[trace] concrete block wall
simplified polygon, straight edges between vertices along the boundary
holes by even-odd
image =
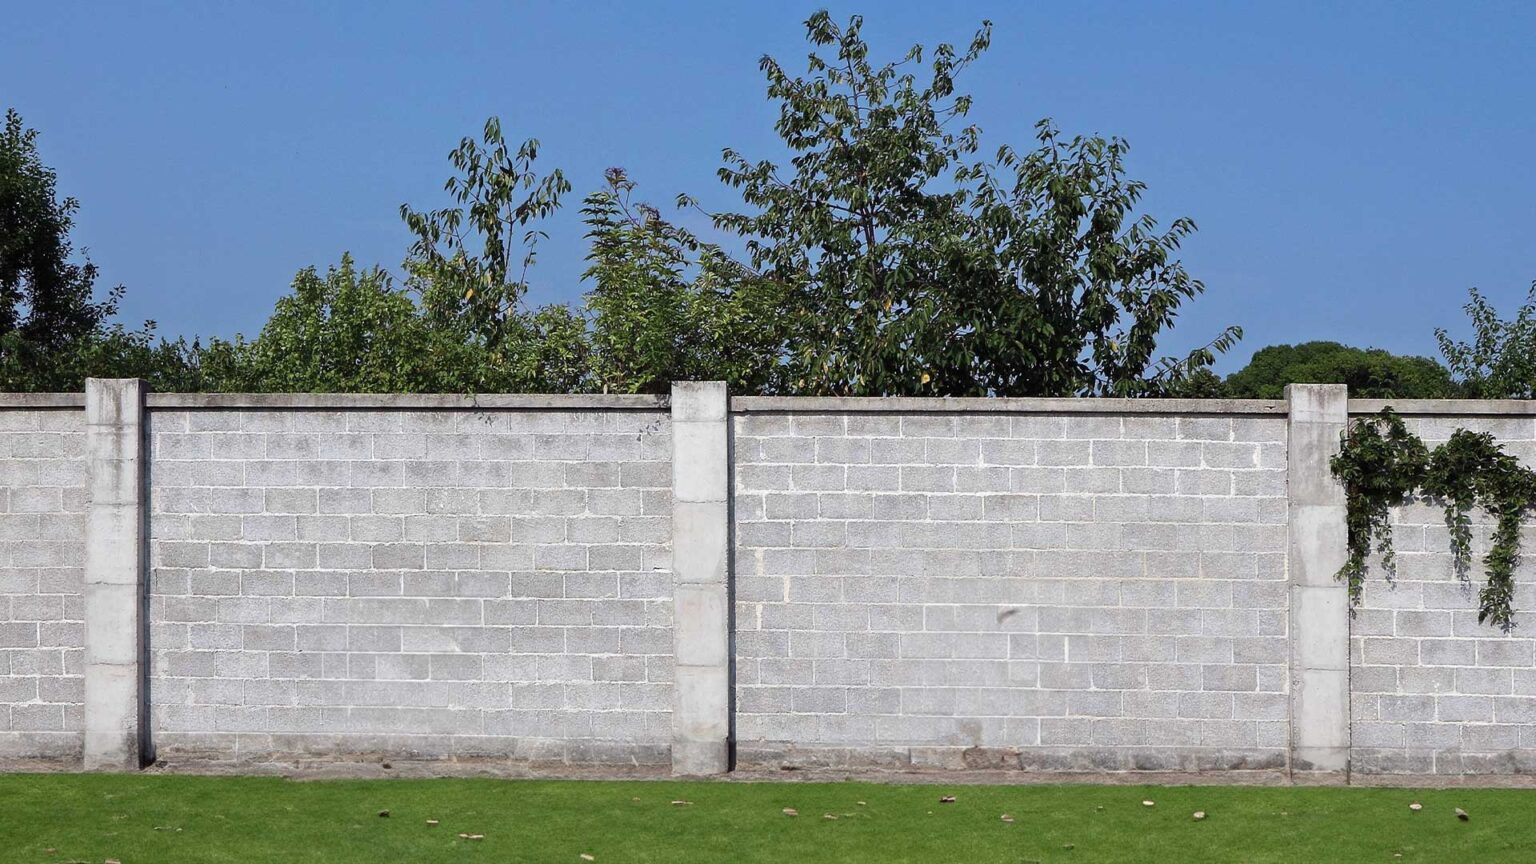
[[[0,409],[0,758],[23,760],[71,760],[81,758],[83,729],[84,605],[83,601],[84,533],[87,502],[83,400],[76,398],[17,397]]]
[[[1536,637],[1476,624],[1475,587],[1455,580],[1440,510],[1417,504],[1398,511],[1396,584],[1374,576],[1354,617],[1334,576],[1344,556],[1343,495],[1327,468],[1346,420],[1381,408],[1334,385],[1297,385],[1284,401],[731,398],[719,383],[678,383],[670,396],[152,395],[136,381],[91,381],[86,394],[0,396],[0,764],[47,762],[96,770],[132,770],[156,758],[178,765],[413,759],[475,763],[649,765],[684,774],[804,767],[1058,771],[1253,771],[1334,780],[1369,774],[1491,776],[1536,771]],[[1489,431],[1527,464],[1536,464],[1536,403],[1456,401],[1395,405],[1432,444],[1460,427]],[[1536,578],[1520,570],[1518,624],[1536,608]]]
[[[803,410],[739,412],[735,418],[736,731],[738,762],[776,766],[984,767],[1047,770],[1204,770],[1284,767],[1287,749],[1286,419],[1284,415]]]
[[[1351,623],[1352,768],[1370,774],[1526,774],[1536,771],[1536,633],[1530,632],[1532,611],[1536,611],[1536,579],[1528,563],[1517,570],[1517,627],[1509,635],[1477,622],[1477,593],[1484,577],[1479,561],[1493,524],[1484,514],[1474,513],[1474,562],[1464,581],[1454,573],[1449,534],[1439,505],[1421,502],[1394,511],[1394,537],[1398,558],[1395,579],[1389,583],[1377,561],[1367,580],[1362,603]],[[1425,414],[1405,417],[1408,426],[1432,447],[1447,440],[1457,428],[1490,433],[1525,465],[1536,465],[1536,416]],[[1351,413],[1368,413],[1378,406],[1362,401]],[[1457,402],[1424,408],[1442,412],[1455,409]],[[1526,542],[1531,544],[1534,532],[1526,528]]]
[[[668,755],[672,666],[669,419],[660,410],[150,410],[150,678],[153,740],[159,758],[242,761],[359,755],[581,763],[666,763]]]

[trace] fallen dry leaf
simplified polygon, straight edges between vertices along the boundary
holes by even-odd
[[[670,802],[673,806],[688,806],[692,804],[692,801],[680,800],[674,800]]]
[[[1469,814],[1461,808],[1457,808],[1455,808],[1455,813],[1458,819],[1462,821],[1469,821]]]
[[[837,815],[829,813],[825,813],[823,818],[829,820],[834,820],[839,819]]]
[[[1200,821],[1205,819],[1206,815],[1205,811],[1196,811],[1192,814],[1192,818],[1196,821]]]
[[[584,861],[594,861],[595,859],[593,855],[586,853],[581,853],[579,857]]]
[[[434,827],[439,825],[439,820],[433,819],[426,820],[426,825],[429,827]]]
[[[484,834],[479,834],[461,833],[457,836],[462,839],[471,840],[480,840],[484,839]]]
[[[1143,800],[1142,802],[1143,806],[1147,807],[1151,807],[1155,806],[1155,802],[1152,800]]]
[[[859,806],[867,806],[867,805],[865,801],[858,801],[855,803]]]
[[[1412,811],[1417,812],[1422,810],[1422,804],[1416,801],[1409,804],[1409,809]]]
[[[793,817],[798,815],[798,811],[793,808],[784,808],[782,811],[784,815]]]
[[[956,797],[952,795],[949,795],[940,797],[940,803],[942,804],[955,803]]]
[[[103,864],[121,864],[120,859],[106,859]]]
[[[1008,814],[1004,814],[1000,817],[1002,822],[1007,823],[1013,823],[1015,818]]]

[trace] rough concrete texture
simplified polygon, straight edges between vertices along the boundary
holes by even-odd
[[[84,722],[84,539],[87,503],[84,414],[79,408],[8,408],[0,409],[0,567],[0,758],[15,765],[41,761],[78,764],[82,754]]]
[[[144,518],[144,385],[136,380],[88,379],[86,387],[85,426],[89,501],[85,530],[84,606],[85,610],[84,714],[84,766],[87,770],[136,771],[148,756],[142,724],[145,711],[143,610],[145,601]]]
[[[670,542],[670,421],[662,411],[151,411],[153,723],[158,755],[168,761],[388,757],[550,763],[667,763],[669,753],[672,668]]]
[[[1058,771],[1273,769],[1285,765],[1287,744],[1286,425],[1284,417],[1186,417],[1147,415],[755,413],[737,418],[735,439],[737,759],[744,766],[1024,769]]]
[[[1536,584],[1528,562],[1517,569],[1516,629],[1507,634],[1477,621],[1477,591],[1484,577],[1480,561],[1493,525],[1486,514],[1474,510],[1473,566],[1464,581],[1455,574],[1442,508],[1436,503],[1415,503],[1394,512],[1394,536],[1398,557],[1395,579],[1390,585],[1377,561],[1368,576],[1363,602],[1350,626],[1353,769],[1358,774],[1516,775],[1536,773],[1536,633],[1529,632],[1531,610],[1536,609]],[[1528,466],[1536,465],[1536,417],[1441,417],[1408,418],[1405,422],[1433,448],[1459,428],[1492,433],[1501,445]]]
[[[680,382],[673,385],[671,402],[674,509],[673,513],[675,682],[672,710],[672,771],[680,775],[720,774],[729,770],[730,684],[728,553],[730,528],[729,491],[728,391],[722,382]]]
[[[1347,419],[1347,389],[1342,385],[1297,384],[1285,388],[1289,402],[1288,425],[1289,562],[1291,635],[1291,769],[1300,772],[1347,772],[1350,760],[1348,700],[1349,681],[1347,588],[1336,576],[1347,557],[1345,489],[1331,477],[1329,462],[1338,451]]]
[[[92,395],[0,395],[0,768],[131,768],[153,748],[163,770],[624,775],[703,774],[997,778],[1148,779],[1187,774],[1245,782],[1523,784],[1536,762],[1536,638],[1476,623],[1477,566],[1466,584],[1453,575],[1441,510],[1416,504],[1396,513],[1399,569],[1393,586],[1375,569],[1355,618],[1334,575],[1344,556],[1343,498],[1326,471],[1345,413],[1380,407],[1326,387],[1294,389],[1289,402],[728,399],[721,385],[682,385],[669,397],[179,397],[140,394],[133,382],[94,382]],[[1526,464],[1536,464],[1536,415],[1526,402],[1413,402],[1409,423],[1433,445],[1461,426],[1491,433]],[[1534,580],[1521,568],[1517,607],[1536,608]],[[1478,514],[1478,552],[1489,527]]]

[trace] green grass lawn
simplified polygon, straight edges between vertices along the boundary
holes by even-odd
[[[1308,862],[1492,862],[1536,860],[1536,790],[1443,790],[1067,786],[957,786],[812,783],[513,781],[468,779],[292,782],[280,779],[155,776],[0,775],[0,861],[165,864],[184,862],[428,864],[432,862],[900,862]],[[1455,807],[1469,811],[1470,821],[1457,820]]]

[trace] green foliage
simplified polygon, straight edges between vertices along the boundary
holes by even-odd
[[[585,300],[592,317],[593,374],[606,392],[666,392],[674,380],[725,380],[734,392],[767,393],[781,386],[783,352],[786,333],[782,315],[784,292],[778,283],[763,279],[682,228],[665,222],[655,208],[632,201],[633,182],[617,167],[606,172],[607,188],[587,197],[583,211],[591,246],[585,278],[595,283]]]
[[[473,346],[472,357],[481,370],[466,388],[458,388],[458,392],[535,392],[568,393],[591,391],[591,347],[587,335],[587,323],[577,311],[564,304],[550,304],[512,318],[508,338],[490,347]]]
[[[194,392],[206,389],[206,382],[202,370],[202,349],[196,342],[189,344],[182,340],[170,341],[154,336],[152,322],[146,322],[144,330],[131,331],[118,324],[102,328],[79,344],[71,355],[72,370],[67,376],[70,381],[79,381],[71,389],[82,390],[85,377],[139,378],[145,380],[154,392]]]
[[[418,392],[442,389],[445,357],[437,356],[442,349],[455,347],[433,337],[410,296],[395,288],[389,275],[377,267],[358,271],[349,254],[321,275],[314,267],[299,271],[292,284],[292,293],[280,299],[265,327],[254,341],[212,342],[201,357],[206,383],[211,389],[258,392]]]
[[[1526,513],[1536,502],[1536,474],[1499,446],[1491,434],[1459,429],[1433,453],[1424,485],[1424,492],[1445,502],[1447,524],[1451,531],[1453,556],[1458,573],[1468,572],[1471,543],[1470,509],[1479,507],[1496,518],[1489,548],[1483,559],[1487,579],[1479,594],[1479,619],[1507,630],[1513,626],[1514,571],[1518,561],[1521,543],[1520,528]]]
[[[359,270],[349,255],[322,274],[311,268],[301,271],[256,340],[215,341],[195,352],[202,389],[295,392],[576,392],[587,386],[590,353],[582,317],[563,305],[529,311],[520,307],[540,230],[528,227],[554,210],[569,187],[558,171],[541,178],[532,172],[538,143],[530,140],[513,153],[502,139],[498,121],[492,117],[485,125],[482,144],[466,137],[449,157],[458,172],[445,185],[460,206],[420,213],[402,205],[401,216],[416,238],[406,262],[407,286],[399,288],[388,273],[377,267]]]
[[[186,344],[108,324],[121,289],[95,303],[92,265],[71,263],[67,233],[75,202],[55,200],[53,174],[38,162],[31,132],[10,114],[0,159],[0,219],[25,214],[0,236],[0,387],[77,390],[85,374],[146,376],[157,389],[507,392],[660,392],[676,379],[724,379],[738,392],[969,395],[1210,395],[1219,385],[1207,368],[1239,335],[1234,327],[1184,358],[1156,360],[1156,344],[1183,304],[1204,290],[1175,257],[1194,225],[1180,218],[1163,231],[1138,209],[1144,185],[1124,175],[1124,141],[1065,136],[1043,121],[1033,151],[978,158],[980,130],[964,122],[972,99],[956,91],[955,79],[989,47],[989,24],[964,49],[915,47],[898,63],[873,64],[857,16],[842,28],[821,12],[805,22],[813,50],[807,77],[793,77],[770,57],[762,61],[770,98],[779,104],[777,131],[794,154],[786,170],[727,151],[721,179],[738,189],[750,212],[717,214],[714,225],[745,237],[745,264],[632,200],[634,184],[619,170],[585,202],[590,287],[582,311],[561,303],[532,310],[524,303],[545,220],[572,188],[560,170],[540,170],[538,141],[509,146],[495,117],[452,151],[449,207],[399,211],[413,237],[399,287],[383,270],[359,270],[348,257],[324,273],[303,270],[256,339]]]
[[[129,334],[108,332],[106,322],[115,312],[123,288],[113,288],[100,300],[93,297],[97,267],[87,259],[76,260],[69,236],[78,201],[56,196],[56,173],[42,163],[36,145],[37,131],[25,127],[19,114],[8,109],[0,136],[0,389],[11,391],[79,390],[92,365],[110,354],[114,347],[93,345],[105,337],[120,347]]]
[[[812,45],[808,77],[793,77],[772,57],[761,60],[770,98],[779,102],[778,134],[794,154],[789,170],[727,150],[720,175],[754,212],[715,214],[715,225],[745,236],[753,267],[788,290],[785,316],[795,335],[787,355],[788,391],[803,393],[902,395],[1143,395],[1162,392],[1209,363],[1241,335],[1234,327],[1184,359],[1155,361],[1156,342],[1183,302],[1204,290],[1172,255],[1194,224],[1181,218],[1159,233],[1151,216],[1134,214],[1145,185],[1124,176],[1125,142],[1094,137],[1065,139],[1046,121],[1039,125],[1037,149],[1023,156],[1004,146],[992,161],[975,159],[981,130],[963,123],[972,99],[955,91],[955,78],[988,48],[991,26],[985,23],[964,52],[940,44],[924,68],[925,50],[914,46],[900,62],[872,64],[857,16],[842,28],[821,11],[806,21]]]
[[[1001,301],[1010,314],[997,321],[1003,335],[1016,331],[1023,350],[1005,348],[1012,384],[1020,394],[1158,396],[1209,365],[1241,337],[1240,328],[1231,327],[1183,358],[1154,358],[1158,336],[1173,324],[1179,307],[1205,290],[1173,255],[1195,226],[1189,219],[1177,218],[1161,233],[1151,215],[1133,215],[1146,186],[1124,176],[1123,158],[1129,147],[1123,140],[1077,137],[1065,142],[1049,121],[1038,124],[1040,147],[1022,157],[1003,147],[995,167],[982,166],[986,176],[976,201],[989,242],[1003,264],[1006,281]],[[999,181],[1009,168],[1014,176]]]
[[[1343,435],[1341,451],[1331,460],[1332,473],[1346,489],[1349,558],[1339,574],[1348,584],[1352,605],[1360,600],[1368,558],[1374,544],[1390,574],[1394,564],[1389,508],[1409,502],[1420,494],[1443,502],[1456,575],[1465,579],[1470,567],[1472,508],[1481,508],[1496,518],[1489,549],[1483,557],[1486,581],[1479,594],[1479,621],[1510,630],[1513,626],[1514,571],[1518,563],[1521,545],[1520,528],[1527,512],[1536,504],[1536,474],[1499,446],[1491,434],[1458,429],[1447,442],[1430,451],[1389,407],[1376,416],[1353,421]]]
[[[1435,331],[1441,352],[1453,375],[1469,398],[1536,398],[1536,282],[1533,282],[1525,302],[1511,320],[1500,319],[1496,311],[1476,289],[1470,289],[1470,301],[1464,307],[1476,332],[1471,342],[1456,342],[1443,327]]]
[[[1330,460],[1331,473],[1345,487],[1347,507],[1347,541],[1349,556],[1339,575],[1347,582],[1352,605],[1360,601],[1372,546],[1381,554],[1385,568],[1391,573],[1395,563],[1389,508],[1409,502],[1424,481],[1429,461],[1428,451],[1420,439],[1408,431],[1401,418],[1389,408],[1374,417],[1352,421],[1344,433],[1341,451]]]
[[[480,143],[466,136],[449,157],[457,172],[444,185],[460,206],[421,212],[402,204],[401,215],[415,238],[405,265],[409,287],[420,295],[420,325],[432,350],[421,362],[453,364],[447,368],[418,371],[417,377],[434,381],[434,389],[458,392],[578,392],[590,387],[590,352],[584,319],[569,307],[557,304],[529,311],[523,303],[539,240],[547,236],[536,224],[557,210],[571,187],[558,169],[541,176],[533,170],[540,145],[531,138],[512,151],[503,137],[497,117],[487,119]]]
[[[1257,350],[1247,366],[1226,378],[1226,391],[1234,398],[1280,399],[1287,384],[1308,383],[1346,384],[1352,397],[1363,398],[1450,398],[1456,393],[1448,370],[1431,358],[1395,355],[1382,349],[1362,349],[1327,341],[1314,341],[1295,345],[1273,345]]]
[[[1160,389],[1158,395],[1168,398],[1227,398],[1229,394],[1225,382],[1208,368],[1199,368],[1185,375],[1166,382]]]
[[[540,144],[531,138],[512,152],[501,134],[499,119],[492,117],[485,122],[482,144],[466,136],[449,157],[458,173],[446,180],[445,188],[461,206],[420,212],[402,204],[400,214],[415,238],[406,266],[434,326],[458,332],[489,347],[539,328],[532,322],[522,319],[521,303],[528,287],[527,274],[536,258],[537,243],[546,233],[530,225],[554,212],[571,186],[558,169],[542,177],[533,171]]]
[[[199,389],[258,392],[575,392],[582,387],[588,363],[581,319],[561,305],[511,319],[495,347],[462,338],[459,332],[435,326],[430,316],[379,267],[358,270],[349,254],[323,274],[310,267],[296,275],[290,294],[278,300],[273,315],[255,340],[215,341],[197,353]]]
[[[199,346],[155,338],[153,321],[134,331],[112,321],[124,289],[118,285],[98,299],[94,291],[97,267],[82,255],[76,256],[69,236],[78,204],[73,198],[58,199],[55,172],[43,164],[36,146],[37,131],[26,128],[16,111],[8,109],[0,139],[0,391],[80,391],[87,377],[140,377],[159,390],[199,389]]]

